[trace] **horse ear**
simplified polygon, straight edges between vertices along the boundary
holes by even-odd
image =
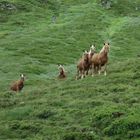
[[[61,64],[57,64],[58,68],[60,65]]]
[[[25,75],[24,74],[20,74],[20,77],[25,77]]]
[[[95,48],[95,44],[94,45],[93,43],[92,48]]]

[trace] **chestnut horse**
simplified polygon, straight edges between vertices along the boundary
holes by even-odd
[[[89,55],[87,51],[86,50],[83,54],[82,58],[78,61],[77,68],[77,74],[76,79],[82,78],[81,79],[85,77],[85,74],[86,72],[89,68]]]
[[[19,80],[12,84],[10,88],[12,91],[16,91],[17,92],[21,91],[24,86],[25,75],[24,74],[20,74],[20,80]]]
[[[101,67],[105,66],[104,67],[104,75],[106,76],[107,65],[108,59],[108,55],[110,48],[109,43],[104,43],[104,45],[100,52],[99,53],[95,53],[92,58],[91,60],[92,66],[92,75],[93,77],[93,73],[97,71],[100,75],[101,69]]]

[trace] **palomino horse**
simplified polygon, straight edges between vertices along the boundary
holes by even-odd
[[[86,75],[88,75],[88,71],[91,70],[92,66],[92,61],[91,61],[94,54],[95,54],[96,50],[95,45],[92,45],[90,48],[89,52],[88,53],[89,64],[89,68],[86,73]]]
[[[58,65],[59,73],[58,77],[59,79],[63,79],[66,78],[65,70],[63,66],[62,65]]]
[[[83,78],[85,77],[85,73],[89,68],[89,62],[88,53],[89,52],[85,51],[82,57],[78,62],[77,67],[77,74],[76,79]]]
[[[104,70],[104,74],[106,77],[106,71],[107,67],[108,57],[109,50],[110,48],[109,43],[104,43],[104,45],[100,52],[99,53],[95,53],[92,58],[91,60],[92,64],[92,75],[93,77],[93,73],[97,71],[98,71],[99,75],[101,71],[101,67],[104,66],[105,67]]]

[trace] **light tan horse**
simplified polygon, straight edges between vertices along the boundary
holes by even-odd
[[[110,47],[109,43],[104,43],[104,45],[100,52],[99,53],[95,53],[93,56],[91,60],[92,64],[92,77],[94,73],[94,72],[98,72],[100,75],[101,69],[101,67],[105,66],[104,67],[104,75],[106,76],[107,65],[108,59],[108,55],[110,48]]]
[[[89,70],[93,69],[92,68],[92,59],[93,55],[97,52],[96,51],[95,45],[92,45],[90,48],[89,53],[88,51],[89,64],[89,68],[86,74],[88,75]]]

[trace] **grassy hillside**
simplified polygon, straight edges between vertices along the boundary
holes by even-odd
[[[95,0],[24,0],[2,0],[0,4],[0,73],[1,77],[0,82],[0,139],[11,139],[16,140],[20,139],[49,140],[126,140],[130,139],[135,140],[140,140],[140,101],[140,48],[140,0],[131,1],[127,0],[117,0],[111,1],[111,8],[103,7],[99,1]],[[90,44],[95,43],[98,51],[102,48],[104,41],[110,41],[111,47],[109,56],[108,73],[106,77],[103,75],[92,77],[89,76],[82,80],[75,81],[76,69],[76,63],[81,55],[83,50],[89,49]],[[27,77],[24,88],[21,93],[14,93],[9,90],[10,84],[19,78],[19,73],[25,73]],[[68,77],[66,80],[59,80],[56,78],[58,74],[57,65],[59,63],[65,64]]]

